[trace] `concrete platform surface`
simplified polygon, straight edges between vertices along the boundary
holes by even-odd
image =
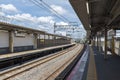
[[[10,58],[11,57],[23,55],[33,53],[41,52],[46,50],[50,50],[60,48],[72,45],[74,44],[66,44],[68,45],[63,45],[50,47],[41,49],[33,50],[26,51],[14,53],[10,53],[2,55],[0,55],[0,60],[6,58]]]
[[[107,55],[107,60],[104,60],[104,56],[103,52],[99,52],[97,48],[96,47],[92,47],[94,52],[95,61],[97,73],[97,76],[98,80],[120,80],[120,56],[116,56],[108,54],[110,55]]]

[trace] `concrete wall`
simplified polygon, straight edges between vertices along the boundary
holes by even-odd
[[[11,37],[10,41],[11,39],[12,40],[11,42],[10,46],[11,44],[11,47],[9,47],[9,33],[8,31],[0,31],[0,54],[2,54],[12,52],[16,52],[30,50],[34,49],[35,45],[35,42],[36,40],[37,46],[36,48],[42,48],[46,47],[55,46],[66,44],[69,44],[70,42],[69,40],[59,39],[59,38],[54,40],[52,36],[49,37],[48,35],[45,35],[45,41],[44,39],[44,35],[40,35],[40,39],[37,39],[35,40],[35,35],[31,34],[24,33],[20,33],[14,32],[12,33],[13,40],[12,39]],[[12,41],[13,43],[13,44],[12,46]]]
[[[120,41],[115,41],[115,53],[120,56]]]
[[[31,34],[25,34],[25,37],[17,37],[14,33],[14,41],[13,39],[14,43],[13,42],[14,46],[14,52],[22,51],[29,50],[33,49],[34,41],[34,36]],[[9,35],[8,31],[6,31],[0,30],[0,54],[9,53]]]
[[[34,36],[31,34],[25,34],[25,37],[20,37],[14,36],[14,52],[23,51],[29,50],[33,49],[34,41]]]
[[[0,30],[0,55],[2,53],[3,54],[9,52],[9,47],[8,49],[9,43],[9,36],[7,31],[4,31]]]
[[[115,40],[115,53],[120,56],[120,41],[119,40]],[[112,44],[110,40],[108,42],[108,47],[111,48],[112,48],[111,44]],[[101,42],[101,44],[104,52],[104,41]]]
[[[1,31],[0,29],[0,48],[8,47],[9,45],[9,36],[7,31]]]
[[[25,37],[16,37],[15,35],[14,40],[14,45],[15,47],[20,46],[25,46],[34,45],[34,38],[32,34],[25,34]]]
[[[32,34],[25,34],[25,37],[18,37],[14,36],[14,47],[21,46],[25,46],[34,45],[34,38]],[[0,48],[7,47],[9,47],[9,38],[8,31],[1,31],[0,29]]]
[[[44,39],[44,35],[40,35],[40,39]]]

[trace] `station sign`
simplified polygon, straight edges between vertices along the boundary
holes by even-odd
[[[15,33],[15,37],[23,37],[24,38],[25,37],[25,33]]]
[[[40,42],[44,42],[44,39],[41,39]]]

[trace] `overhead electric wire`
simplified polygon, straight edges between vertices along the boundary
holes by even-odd
[[[38,6],[42,5],[42,6],[50,11],[51,11],[51,9],[44,5],[43,6],[42,3],[36,0],[33,0],[38,3],[37,6]],[[60,19],[61,20],[67,21],[65,19],[54,13],[56,17]],[[39,4],[40,5],[38,5],[38,4]]]
[[[59,18],[60,20],[64,20],[64,21],[69,22],[69,20],[66,19],[65,17],[59,14],[58,12],[54,10],[53,8],[49,6],[48,4],[40,0],[38,1],[38,0],[28,0],[31,1],[33,4],[37,5],[39,8],[41,8],[41,6],[43,6],[45,8],[50,11],[52,10],[53,12],[56,12],[54,13],[57,18]],[[44,3],[42,4],[42,3]],[[42,5],[40,6],[40,5]],[[42,2],[42,3],[41,2]],[[44,4],[44,5],[43,4]]]
[[[30,1],[34,4],[40,8],[41,8],[40,4],[41,5],[45,8],[50,11],[46,6],[42,5],[39,1],[35,0],[28,0]],[[62,19],[60,17],[57,18]],[[45,9],[45,11],[46,11],[46,10]],[[57,17],[57,16],[56,15],[56,17]]]
[[[38,6],[40,8],[44,8],[35,2],[34,1],[36,0],[28,0],[30,1],[34,4]],[[39,25],[43,25],[45,27],[48,25],[41,24]],[[42,4],[41,3],[41,5],[42,5]]]
[[[40,8],[44,9],[45,7],[45,6],[41,4],[41,3],[36,0],[28,0],[30,1],[35,5],[36,5]],[[41,5],[43,6],[40,6]]]
[[[71,22],[69,20],[60,14],[50,6],[48,4],[41,0],[29,0],[40,8],[48,9],[44,11],[49,11],[52,12],[50,11],[54,12],[54,15],[61,20],[63,20],[69,22]],[[41,6],[42,6],[42,7],[41,8]]]
[[[38,0],[40,1],[49,8],[57,14],[67,21],[70,22],[69,20],[60,14],[50,6],[42,0]]]

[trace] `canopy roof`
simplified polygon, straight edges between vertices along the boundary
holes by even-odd
[[[81,21],[88,34],[89,37],[95,36],[97,32],[102,31],[106,28],[111,29],[111,28],[115,29],[119,29],[120,27],[120,0],[69,0],[76,13]]]
[[[66,38],[71,39],[71,38],[64,36],[55,34],[47,33],[47,32],[35,29],[29,28],[22,26],[12,24],[8,23],[0,22],[0,30],[6,30],[10,31],[10,30],[23,32],[30,33],[42,34],[49,35],[53,36]]]

